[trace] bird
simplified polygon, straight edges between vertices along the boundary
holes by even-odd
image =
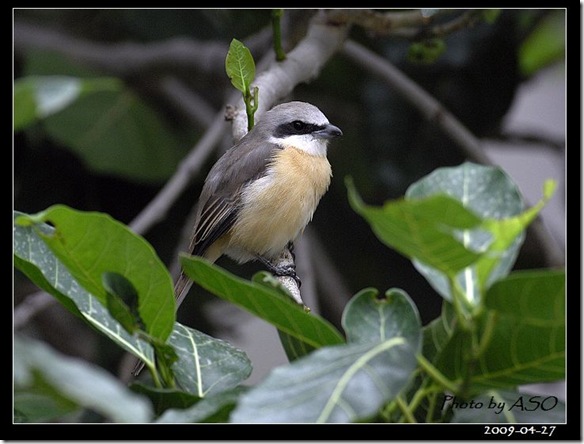
[[[274,261],[285,249],[290,247],[311,220],[321,198],[329,188],[333,171],[327,157],[327,150],[330,140],[343,134],[340,128],[330,123],[318,107],[302,101],[292,101],[277,105],[267,111],[251,130],[221,156],[209,171],[197,202],[194,225],[187,252],[215,263],[223,254],[242,264],[257,259],[276,275],[293,277],[299,283],[294,268],[285,268],[275,265]],[[193,283],[182,269],[174,287],[177,311],[187,295]],[[139,359],[131,373],[138,377],[145,363]]]
[[[274,274],[292,276],[299,282],[294,269],[275,266],[274,261],[286,248],[290,247],[311,220],[320,200],[329,188],[333,171],[327,157],[327,150],[330,140],[343,134],[341,129],[331,123],[318,107],[303,101],[292,101],[279,104],[268,110],[248,133],[222,155],[209,171],[198,199],[194,225],[187,252],[214,262],[224,255],[241,264],[258,259]],[[192,282],[182,270],[174,287],[177,309],[191,288]]]

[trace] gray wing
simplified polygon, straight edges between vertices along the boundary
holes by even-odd
[[[225,153],[217,162],[210,171],[206,179],[199,201],[195,225],[189,248],[193,255],[203,255],[207,248],[232,227],[237,217],[239,209],[241,192],[248,183],[264,175],[267,165],[279,146],[269,143],[258,144],[256,139],[261,139],[260,134],[252,130],[240,142]]]

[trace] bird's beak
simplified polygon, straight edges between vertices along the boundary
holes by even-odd
[[[320,138],[329,139],[343,135],[341,129],[336,126],[331,124],[327,124],[324,128],[312,134]]]

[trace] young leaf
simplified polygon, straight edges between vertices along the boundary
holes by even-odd
[[[379,239],[384,243],[408,257],[425,263],[448,275],[454,275],[460,270],[476,261],[480,254],[469,249],[458,238],[460,231],[476,228],[482,220],[456,200],[447,196],[439,195],[413,200],[399,200],[388,202],[382,207],[374,207],[364,204],[354,187],[351,180],[347,180],[350,203],[354,210],[366,219]]]
[[[344,339],[338,330],[324,319],[314,314],[308,313],[288,295],[276,289],[255,282],[251,282],[235,276],[199,257],[193,256],[181,256],[181,262],[185,273],[199,285],[219,297],[235,304],[270,323],[283,332],[299,339],[311,346],[317,348],[322,346],[343,343]]]
[[[417,308],[406,293],[398,289],[390,289],[381,297],[376,289],[365,289],[358,293],[349,301],[344,310],[342,318],[342,323],[349,343],[376,342],[383,341],[396,336],[402,336],[414,345],[414,349],[419,349],[421,337],[421,322]]]
[[[250,51],[243,43],[236,39],[232,39],[226,58],[225,65],[226,72],[231,81],[232,85],[246,96],[250,94],[250,86],[255,77],[255,63]]]
[[[148,400],[130,391],[121,383],[104,370],[77,359],[68,357],[57,353],[40,343],[27,339],[16,337],[14,343],[15,389],[17,394],[20,390],[30,390],[35,387],[41,387],[45,389],[45,393],[55,393],[58,398],[62,397],[79,406],[92,409],[115,422],[130,422],[134,423],[149,422],[152,417],[152,410]],[[52,391],[47,391],[46,387],[51,387]]]
[[[148,334],[163,341],[170,335],[174,324],[175,314],[175,305],[172,280],[164,265],[150,245],[124,225],[103,213],[77,211],[62,205],[56,205],[37,215],[29,217],[21,216],[17,221],[24,219],[34,223],[39,220],[50,221],[55,228],[54,232],[47,234],[39,230],[40,236],[53,252],[61,264],[65,266],[74,279],[99,300],[102,304],[106,304],[106,292],[102,284],[102,274],[107,271],[121,274],[131,281],[135,288],[139,298],[138,311]]]

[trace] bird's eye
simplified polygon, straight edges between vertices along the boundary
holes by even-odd
[[[292,126],[293,126],[295,130],[300,131],[305,128],[305,123],[297,120],[297,121],[292,122]]]

